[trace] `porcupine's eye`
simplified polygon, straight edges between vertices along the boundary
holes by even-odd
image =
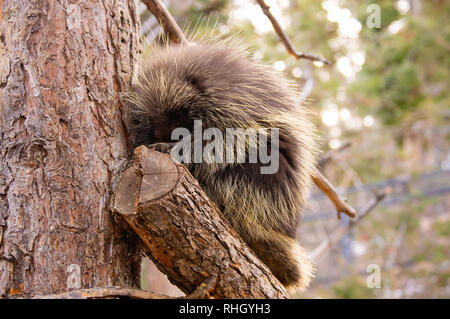
[[[142,121],[140,121],[137,117],[133,117],[132,119],[132,123],[133,127],[138,127],[140,126]]]
[[[195,89],[199,92],[201,93],[205,93],[204,88],[201,83],[199,78],[195,76],[191,75],[186,75],[185,80]]]

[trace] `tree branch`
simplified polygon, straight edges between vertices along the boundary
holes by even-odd
[[[348,225],[340,227],[333,232],[333,234],[328,237],[329,239],[325,241],[315,248],[309,256],[313,259],[317,259],[324,255],[324,253],[332,247],[346,234],[353,228],[361,222],[374,208],[387,196],[392,192],[392,188],[388,187],[381,191],[376,193],[374,198],[362,209],[360,214],[356,220],[350,222]]]
[[[209,293],[214,287],[217,281],[217,276],[210,276],[202,283],[197,287],[193,293],[185,297],[173,297],[133,288],[110,287],[102,288],[104,287],[75,290],[58,294],[38,295],[31,298],[33,299],[116,299],[120,298],[141,299],[205,299],[209,297]]]
[[[323,176],[319,170],[315,169],[312,175],[312,177],[317,186],[323,191],[332,202],[336,208],[337,212],[338,219],[340,219],[340,214],[343,213],[353,218],[357,214],[356,210],[346,203],[344,199],[341,198],[333,186],[328,180],[325,176]]]
[[[198,183],[183,165],[174,163],[168,154],[160,153],[142,146],[134,150],[138,161],[123,174],[112,200],[112,210],[123,218],[140,237],[150,252],[150,256],[158,268],[168,276],[169,280],[189,296],[205,296],[209,290],[212,298],[288,298],[287,292],[270,271],[254,254],[236,232],[232,229],[216,206],[202,190]],[[211,276],[217,277],[216,284],[205,280]]]
[[[188,41],[183,32],[176,22],[175,20],[165,7],[163,3],[159,0],[141,0],[146,5],[148,9],[158,20],[165,32],[169,37],[172,42],[180,44],[188,44]]]
[[[33,299],[117,299],[121,298],[140,299],[206,299],[209,297],[209,293],[214,287],[217,281],[217,276],[211,276],[198,286],[192,294],[184,297],[173,297],[133,288],[109,287],[106,288],[102,287],[85,289],[75,290],[58,294],[38,295],[31,298]]]
[[[106,288],[93,288],[77,290],[67,292],[58,294],[40,295],[34,297],[31,299],[115,299],[120,298],[143,299],[177,299],[177,298],[155,293],[137,289],[127,288],[111,287]]]
[[[340,219],[340,214],[344,213],[350,217],[356,217],[357,211],[346,203],[345,199],[341,198],[333,186],[325,176],[317,169],[314,172],[312,177],[317,186],[323,191],[332,202],[336,209],[338,214],[338,219]],[[322,167],[323,166],[333,159],[334,156],[349,147],[350,147],[351,143],[347,142],[337,149],[329,151],[323,154],[319,157],[318,166]]]
[[[330,64],[330,62],[325,58],[315,54],[300,52],[296,51],[292,43],[283,29],[280,24],[270,11],[270,7],[266,4],[264,0],[255,0],[261,8],[263,12],[268,18],[272,24],[274,29],[278,35],[280,39],[284,45],[289,54],[293,55],[297,59],[304,58],[302,59],[307,59],[315,61],[319,61],[325,64]]]

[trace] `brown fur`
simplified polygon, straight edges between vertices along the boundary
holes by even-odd
[[[312,267],[306,255],[294,239],[298,220],[305,204],[311,179],[310,174],[316,160],[313,127],[304,108],[295,105],[295,89],[282,76],[269,68],[250,59],[247,52],[234,42],[212,41],[202,41],[189,46],[173,46],[165,45],[153,49],[138,75],[134,85],[126,95],[131,103],[129,127],[135,146],[144,144],[153,146],[162,151],[169,151],[172,146],[170,136],[173,129],[179,127],[193,128],[193,119],[202,119],[204,128],[214,127],[224,130],[228,128],[280,128],[280,165],[277,173],[263,176],[259,170],[261,163],[250,164],[204,163],[186,165],[208,195],[220,208],[231,224],[280,281],[288,288],[304,289],[308,284],[312,275]]]

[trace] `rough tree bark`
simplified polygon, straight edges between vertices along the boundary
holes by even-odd
[[[121,215],[142,240],[150,251],[149,255],[161,271],[167,275],[170,281],[188,295],[194,292],[197,286],[209,278],[216,277],[210,296],[216,298],[288,298],[288,293],[271,272],[254,254],[240,237],[225,220],[216,206],[203,191],[197,182],[183,165],[176,165],[169,156],[141,146],[135,150],[138,161],[125,172],[121,178],[112,201],[112,210]]]
[[[0,172],[0,295],[4,297],[43,295],[81,288],[118,286],[125,287],[138,287],[140,257],[139,248],[135,247],[136,240],[126,240],[127,233],[115,227],[108,204],[116,179],[124,168],[127,157],[127,147],[118,93],[130,80],[139,50],[138,45],[139,24],[133,0],[71,1],[32,0],[24,1],[0,0],[0,97],[1,135]]]

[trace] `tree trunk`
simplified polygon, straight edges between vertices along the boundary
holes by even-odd
[[[134,287],[139,285],[140,251],[134,241],[123,237],[128,235],[117,226],[110,212],[109,203],[113,188],[127,161],[128,151],[120,101],[118,94],[131,79],[132,70],[139,54],[138,45],[139,23],[133,0],[121,0],[85,1],[73,3],[69,1],[34,0],[24,1],[0,0],[0,112],[1,120],[0,187],[0,294],[4,297],[40,295],[59,293],[74,289],[111,286]]]

